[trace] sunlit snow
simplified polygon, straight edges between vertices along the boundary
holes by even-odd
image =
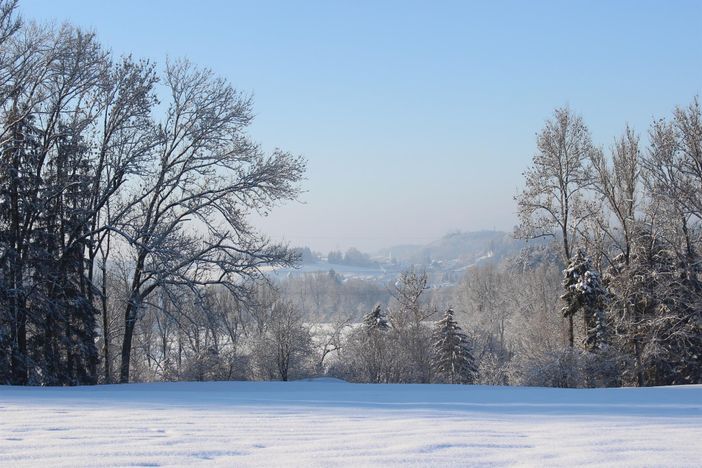
[[[410,465],[433,466],[509,465],[696,466],[702,458],[702,386],[638,389],[604,389],[582,390],[433,385],[387,385],[351,384],[330,380],[304,382],[157,383],[71,388],[40,388],[0,387],[0,466],[214,466],[325,466]]]

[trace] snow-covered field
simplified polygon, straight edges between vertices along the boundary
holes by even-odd
[[[172,383],[70,388],[21,388],[0,386],[0,466],[157,466],[164,465],[277,466],[317,466],[412,465],[433,466],[508,465],[695,466],[702,464],[702,386],[664,388],[576,390],[436,385],[363,385],[323,380],[309,382],[275,383],[270,382]]]

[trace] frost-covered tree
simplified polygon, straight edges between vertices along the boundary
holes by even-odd
[[[394,353],[396,358],[396,380],[404,382],[427,383],[431,381],[431,353],[432,333],[429,319],[436,314],[436,308],[431,306],[427,303],[426,292],[428,288],[428,276],[426,271],[410,268],[401,273],[390,291],[393,299],[391,303],[391,314],[393,326]]]
[[[516,197],[520,222],[516,232],[517,237],[528,239],[547,237],[557,238],[561,244],[564,264],[570,260],[581,224],[588,218],[592,211],[585,199],[584,192],[591,182],[591,178],[588,172],[588,163],[598,151],[592,142],[589,130],[580,116],[567,107],[555,109],[553,118],[547,121],[545,126],[537,137],[537,152],[533,159],[533,165],[524,173],[525,181],[525,189]],[[573,335],[572,315],[569,319],[569,335]]]
[[[435,324],[432,365],[435,376],[440,381],[455,384],[469,384],[475,381],[478,370],[475,363],[470,342],[467,336],[456,322],[453,309],[448,308],[443,318]]]
[[[312,366],[312,342],[309,327],[303,323],[301,312],[289,303],[277,301],[273,306],[261,333],[255,340],[254,359],[263,377],[272,378],[286,381],[293,377],[304,376]]]
[[[702,284],[698,279],[686,277],[684,263],[679,261],[674,251],[666,247],[662,240],[646,229],[640,229],[636,234],[630,262],[627,266],[622,260],[613,264],[608,273],[609,286],[613,292],[611,311],[615,316],[617,342],[620,349],[632,356],[631,366],[625,370],[624,381],[640,386],[680,383],[696,383],[702,381],[702,359],[699,352],[702,347]]]
[[[589,130],[580,116],[567,107],[555,109],[553,119],[548,121],[537,137],[537,152],[533,159],[533,164],[525,173],[525,188],[516,198],[519,210],[520,224],[516,232],[519,237],[529,239],[544,237],[558,237],[562,245],[563,257],[565,261],[570,259],[579,224],[583,221],[587,214],[584,210],[583,191],[591,182],[588,172],[588,162],[598,150],[593,146]]]
[[[598,151],[592,154],[593,181],[592,188],[600,196],[616,224],[614,228],[609,228],[608,223],[601,223],[600,226],[607,240],[615,245],[625,263],[629,262],[632,247],[634,232],[637,222],[637,211],[640,197],[641,183],[641,159],[639,137],[631,128],[627,126],[622,136],[615,140],[611,153],[611,157],[608,161],[602,152]]]
[[[643,162],[649,179],[649,189],[657,196],[666,199],[679,207],[678,213],[683,216],[690,216],[702,222],[702,108],[699,101],[699,97],[695,97],[689,106],[676,108],[672,119],[662,119],[655,121],[650,130],[650,145],[649,152]]]
[[[649,151],[644,159],[646,186],[650,193],[650,228],[653,264],[646,276],[653,285],[657,304],[653,318],[645,322],[647,333],[642,351],[644,378],[648,384],[695,383],[702,381],[702,311],[702,177],[702,110],[698,96],[688,106],[675,108],[672,119],[659,119],[651,126]]]
[[[371,312],[365,315],[362,322],[351,332],[342,348],[341,358],[346,361],[346,369],[345,374],[340,376],[360,381],[374,383],[388,382],[390,378],[390,371],[394,366],[393,345],[391,333],[392,325],[379,304]]]
[[[510,322],[522,299],[516,291],[516,281],[520,275],[506,271],[501,270],[498,265],[489,263],[484,265],[478,265],[468,271],[456,289],[456,301],[460,308],[467,311],[475,328],[479,328],[482,334],[486,335],[486,341],[492,344],[491,348],[487,351],[500,358],[505,357],[508,353],[507,347],[508,333],[511,324]]]

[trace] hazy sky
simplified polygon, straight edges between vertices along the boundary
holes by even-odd
[[[324,251],[352,246],[368,250],[400,243],[426,243],[452,230],[511,229],[516,219],[513,198],[534,152],[536,134],[554,107],[568,104],[584,116],[597,143],[608,148],[627,122],[644,134],[652,118],[668,115],[676,104],[685,104],[702,91],[702,1],[552,2],[331,1],[311,2],[157,1],[21,0],[20,9],[27,18],[65,20],[95,30],[104,43],[116,52],[164,61],[166,56],[188,58],[228,78],[239,90],[254,93],[256,118],[250,134],[267,149],[279,147],[307,157],[309,165],[302,202],[285,205],[256,223],[273,238]]]

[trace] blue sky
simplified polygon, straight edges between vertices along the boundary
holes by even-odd
[[[250,130],[253,138],[269,149],[279,147],[307,157],[309,166],[302,203],[290,203],[256,222],[271,238],[323,250],[353,246],[368,250],[400,243],[426,243],[452,230],[511,229],[516,220],[513,198],[534,152],[536,134],[555,107],[567,104],[583,115],[597,143],[607,148],[628,122],[644,136],[650,122],[702,93],[702,1],[556,1],[426,2],[408,1],[239,2],[231,1],[135,1],[21,0],[20,10],[27,19],[70,21],[96,31],[103,42],[117,53],[128,53],[162,62],[168,57],[186,57],[228,78],[238,89],[254,94],[256,119]]]

